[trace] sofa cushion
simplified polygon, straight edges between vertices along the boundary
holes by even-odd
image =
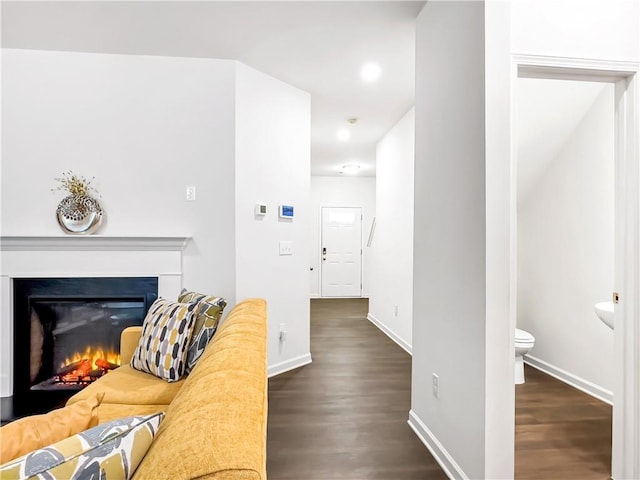
[[[0,428],[0,438],[5,439],[0,444],[0,464],[6,463],[33,451],[47,446],[95,426],[98,424],[98,407],[104,395],[99,393],[72,405],[57,409],[42,415],[34,415],[16,420]]]
[[[108,373],[69,399],[67,405],[86,399],[99,392],[104,392],[104,397],[99,410],[101,413],[107,404],[137,405],[169,405],[182,386],[184,379],[177,382],[167,382],[147,373],[138,371],[127,365],[122,366]],[[100,412],[100,421],[104,418]]]
[[[112,479],[130,479],[154,439],[164,415],[159,413],[145,417],[128,417],[97,426],[49,446],[33,452],[0,467],[0,477],[4,479],[33,478],[50,480],[55,479],[89,478]]]
[[[191,338],[189,342],[186,364],[186,374],[190,373],[213,336],[218,326],[220,318],[227,303],[225,299],[193,292],[183,289],[178,298],[178,302],[187,303],[195,303],[200,304]]]
[[[145,318],[139,343],[131,359],[130,365],[135,369],[152,374],[169,382],[178,381],[185,373],[187,346],[192,333],[197,311],[199,305],[195,303],[187,303],[171,302],[165,299],[159,298],[151,306]]]
[[[123,418],[129,416],[143,416],[166,412],[169,406],[168,404],[161,405],[161,404],[136,405],[122,404],[103,404],[100,406],[99,413],[99,424],[107,423],[117,419]]]

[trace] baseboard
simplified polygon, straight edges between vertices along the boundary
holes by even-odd
[[[269,378],[286,372],[306,365],[312,363],[311,353],[306,354],[268,367],[268,376]]]
[[[370,313],[367,314],[367,319],[377,327],[404,350],[412,356],[412,346],[407,343],[385,325],[373,315]]]
[[[310,296],[311,299],[321,298],[319,293],[311,293]]]
[[[367,299],[370,297],[362,295],[356,296],[325,296],[319,295],[316,297],[312,296],[315,294],[311,294],[310,297],[311,298],[332,299]]]
[[[453,479],[467,480],[470,479],[429,429],[420,419],[412,409],[409,413],[408,424],[427,448],[446,474],[448,478]]]
[[[548,363],[533,356],[529,355],[525,355],[524,360],[526,364],[543,372],[589,395],[610,405],[613,405],[613,393],[593,383],[583,379],[564,370]]]

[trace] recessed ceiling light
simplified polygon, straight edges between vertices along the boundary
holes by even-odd
[[[337,133],[337,138],[341,141],[347,141],[351,136],[351,134],[349,130],[347,129],[340,129]]]
[[[348,164],[342,166],[340,172],[346,174],[352,175],[358,173],[360,169],[360,165],[354,164]]]
[[[361,72],[361,76],[365,81],[370,82],[374,82],[380,77],[381,73],[381,67],[376,63],[366,63],[362,68]]]

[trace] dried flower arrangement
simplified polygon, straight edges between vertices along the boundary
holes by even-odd
[[[65,191],[74,196],[89,196],[90,192],[93,192],[99,195],[96,189],[91,184],[96,177],[92,177],[89,181],[83,176],[79,176],[75,174],[70,170],[63,173],[61,177],[55,178],[55,180],[61,184],[54,189],[60,191]]]

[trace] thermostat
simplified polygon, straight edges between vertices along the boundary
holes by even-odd
[[[267,212],[267,205],[265,204],[256,204],[255,209],[255,215],[260,216],[265,216]]]
[[[279,208],[279,217],[284,218],[293,218],[294,216],[294,208],[293,206],[285,205],[280,205]]]

